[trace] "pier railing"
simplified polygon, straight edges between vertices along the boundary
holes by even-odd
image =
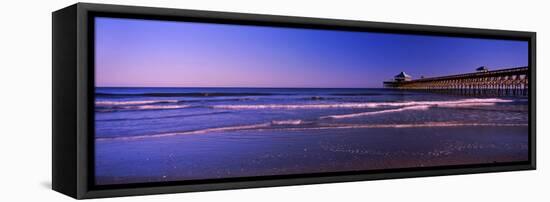
[[[461,94],[476,95],[516,96],[528,96],[528,83],[529,67],[517,67],[515,68],[503,69],[491,71],[469,73],[437,77],[419,79],[407,81],[388,81],[384,82],[384,87],[409,90],[419,90],[435,92],[444,92]]]

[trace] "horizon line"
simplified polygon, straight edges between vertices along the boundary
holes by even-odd
[[[311,89],[383,89],[386,87],[243,87],[229,86],[219,87],[209,86],[211,87],[205,86],[194,86],[196,87],[182,86],[95,86],[95,88],[271,88],[276,89],[287,88],[294,89],[292,88]]]

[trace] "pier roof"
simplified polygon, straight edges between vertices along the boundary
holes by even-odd
[[[475,70],[478,71],[488,71],[488,68],[484,66],[480,66],[482,67],[479,67]]]
[[[410,78],[412,77],[404,72],[400,72],[399,74],[394,77],[399,78]]]

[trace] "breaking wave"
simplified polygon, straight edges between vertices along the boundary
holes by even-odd
[[[177,100],[143,100],[139,101],[97,101],[94,103],[98,106],[112,106],[131,105],[138,105],[151,104],[170,103],[175,103],[180,102]]]
[[[379,128],[412,128],[435,127],[450,127],[473,126],[511,127],[525,127],[529,125],[527,124],[509,123],[511,124],[503,123],[483,123],[449,122],[428,122],[422,123],[400,124],[319,124],[308,127],[303,126],[304,122],[297,120],[287,120],[289,121],[262,123],[258,124],[217,127],[187,131],[164,133],[148,135],[131,136],[123,137],[113,137],[95,138],[99,141],[112,140],[136,140],[148,138],[155,138],[172,136],[206,134],[204,133],[217,132],[241,131],[260,130],[315,130],[338,129],[356,129]],[[297,125],[294,127],[290,127],[282,128],[273,126],[284,124]]]
[[[418,101],[396,102],[375,102],[353,103],[313,104],[258,104],[236,105],[213,105],[214,108],[237,110],[274,109],[316,109],[339,108],[381,108],[376,111],[360,112],[345,114],[331,114],[304,120],[300,119],[272,120],[259,123],[205,128],[194,130],[170,132],[145,135],[112,137],[99,137],[95,140],[108,140],[112,139],[121,140],[128,140],[159,137],[202,134],[216,132],[240,131],[251,130],[310,130],[333,129],[376,128],[406,128],[429,127],[448,127],[471,126],[527,126],[527,124],[492,123],[458,122],[440,122],[375,124],[370,123],[366,124],[336,124],[329,120],[324,119],[341,119],[384,114],[389,113],[397,113],[405,111],[420,110],[428,110],[435,107],[451,108],[462,107],[489,106],[499,103],[515,102],[510,100],[495,98],[476,98],[447,101]],[[176,100],[148,100],[146,101],[125,101],[95,102],[99,105],[111,105],[106,107],[110,110],[147,110],[178,109],[192,107],[191,105],[184,105]],[[228,113],[233,112],[229,110],[223,113]],[[162,102],[171,104],[158,104]]]
[[[146,110],[164,109],[176,109],[187,108],[191,106],[189,105],[142,105],[140,106],[134,106],[126,108],[129,109]]]
[[[96,109],[96,112],[109,112],[124,111],[143,110],[164,110],[179,109],[188,108],[192,106],[190,105],[130,105],[126,106],[117,106],[109,108],[103,109]]]
[[[200,113],[189,114],[175,115],[167,116],[153,117],[133,118],[122,118],[102,119],[97,119],[94,121],[100,121],[104,122],[113,121],[123,121],[142,120],[155,120],[171,118],[180,118],[189,117],[206,116],[213,115],[231,113],[226,111],[222,111],[220,112]]]
[[[124,137],[99,138],[96,138],[96,140],[107,140],[111,139],[122,140],[132,140],[148,138],[165,137],[169,136],[184,135],[202,134],[212,132],[222,132],[226,131],[245,130],[257,129],[262,127],[266,127],[270,125],[270,123],[263,123],[261,124],[244,125],[236,126],[218,127],[214,128],[210,128],[195,130],[179,132],[166,133],[147,135],[132,136]]]
[[[374,115],[387,113],[391,113],[404,111],[409,110],[426,110],[431,106],[427,105],[419,105],[417,106],[412,106],[394,109],[385,110],[368,112],[355,113],[349,114],[339,115],[335,115],[325,116],[321,117],[322,119],[327,118],[341,119],[342,118],[351,118],[363,116]]]
[[[513,102],[513,100],[508,100],[496,98],[492,98],[480,99],[477,98],[473,99],[466,99],[450,101],[419,101],[397,102],[377,102],[355,103],[344,103],[322,104],[263,104],[241,105],[214,105],[213,108],[240,110],[271,109],[316,109],[339,108],[367,108],[390,107],[426,106],[453,107],[482,106],[492,105],[499,103]]]
[[[298,125],[304,123],[303,121],[298,119],[299,120],[289,120],[275,121],[271,121],[271,124],[276,125]]]
[[[205,92],[202,93],[200,92],[196,93],[95,93],[96,96],[103,97],[211,97],[234,96],[260,96],[281,95],[285,95],[283,94],[259,93],[237,93],[217,92],[213,92],[209,93]]]
[[[518,123],[481,123],[459,122],[426,122],[424,123],[398,124],[324,124],[318,127],[298,128],[285,128],[285,130],[311,130],[334,129],[352,129],[375,128],[412,128],[433,127],[449,127],[472,126],[482,126],[505,127],[521,127],[528,126],[528,124]]]

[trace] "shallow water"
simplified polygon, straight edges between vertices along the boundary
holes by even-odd
[[[111,184],[272,175],[432,166],[522,161],[528,158],[528,124],[527,100],[515,98],[480,98],[378,89],[282,89],[242,88],[96,88],[96,153],[95,160],[96,184]]]

